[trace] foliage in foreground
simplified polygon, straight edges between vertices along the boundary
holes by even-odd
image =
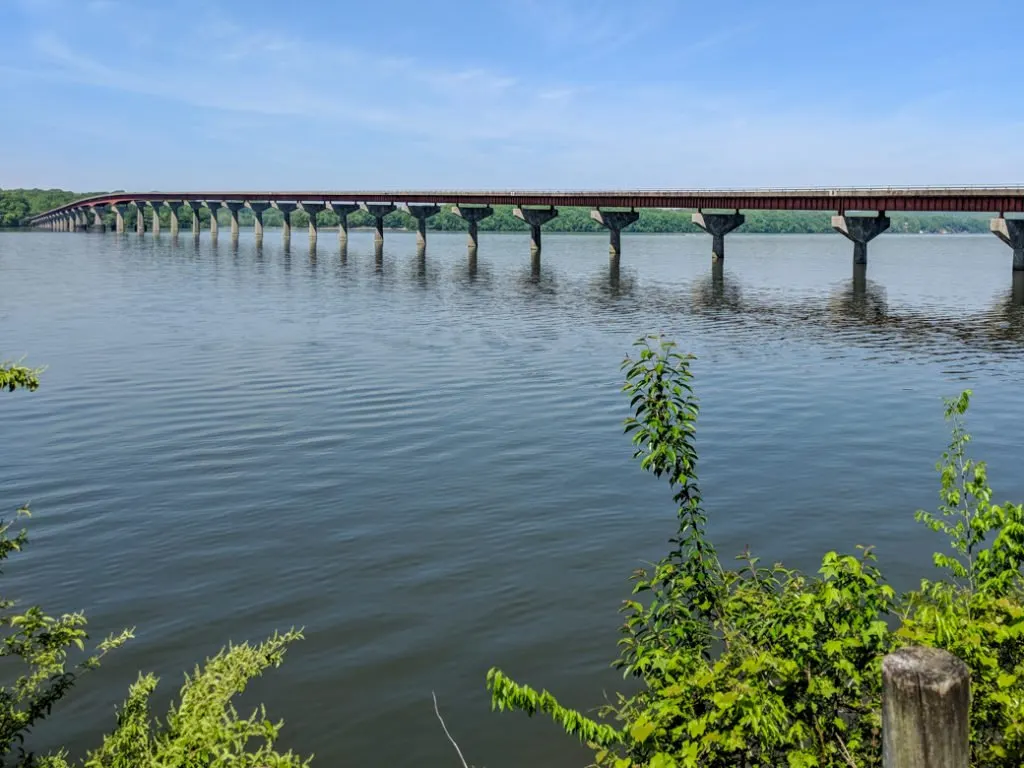
[[[262,706],[246,718],[241,718],[232,703],[250,679],[281,663],[286,647],[303,636],[294,629],[283,635],[275,635],[259,645],[230,645],[187,677],[178,701],[161,721],[151,715],[148,703],[159,681],[152,675],[139,676],[118,714],[116,728],[79,764],[86,768],[296,768],[310,763],[290,752],[279,753],[274,746],[282,724],[269,721]],[[14,682],[0,688],[0,766],[70,768],[66,752],[38,757],[24,746],[35,725],[53,713],[54,706],[69,693],[79,677],[97,668],[103,656],[134,637],[131,629],[108,637],[87,652],[86,617],[81,613],[48,616],[38,605],[17,611],[15,601],[0,595],[0,680]],[[40,371],[5,362],[0,365],[0,388],[36,390]],[[27,530],[12,534],[13,521],[0,520],[0,565],[28,544]],[[29,517],[27,506],[17,510],[16,518]],[[82,659],[72,664],[70,657],[77,654]]]
[[[625,601],[620,655],[613,665],[641,681],[640,690],[600,707],[596,720],[561,705],[550,693],[518,684],[496,668],[486,676],[494,708],[545,713],[592,748],[597,766],[701,766],[706,768],[881,766],[881,659],[902,644],[945,648],[967,662],[972,674],[972,765],[1016,768],[1024,763],[1024,589],[1020,570],[1024,557],[1024,506],[993,503],[984,465],[967,457],[968,436],[961,421],[969,406],[970,391],[946,403],[946,418],[952,422],[952,440],[939,465],[942,501],[937,514],[918,512],[917,519],[949,539],[949,551],[937,553],[933,560],[944,576],[898,598],[884,579],[869,548],[843,555],[828,551],[814,576],[775,565],[766,568],[746,552],[731,569],[721,562],[706,534],[706,519],[696,475],[695,430],[698,408],[691,384],[690,356],[679,354],[671,343],[652,338],[639,341],[639,356],[623,363],[634,414],[627,422],[642,469],[668,480],[677,507],[678,529],[669,554],[652,568],[634,574],[633,598]]]

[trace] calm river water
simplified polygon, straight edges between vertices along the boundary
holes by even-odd
[[[968,421],[1000,498],[1024,499],[1024,311],[1013,298],[1009,250],[992,236],[883,236],[871,244],[866,285],[851,279],[851,245],[840,236],[730,236],[724,272],[712,273],[709,237],[626,235],[620,275],[610,275],[605,236],[546,236],[543,266],[532,272],[525,236],[483,234],[475,269],[467,261],[464,235],[432,234],[426,260],[417,259],[412,235],[388,233],[383,262],[376,262],[369,233],[355,233],[342,260],[333,233],[323,232],[315,258],[298,231],[288,253],[271,230],[261,251],[251,239],[202,241],[46,233],[0,234],[0,356],[49,366],[39,393],[2,396],[0,498],[5,512],[30,499],[34,544],[3,573],[3,591],[58,611],[85,609],[96,636],[133,624],[138,636],[63,704],[59,727],[40,729],[38,746],[91,746],[140,669],[159,672],[166,696],[178,689],[182,672],[229,641],[256,640],[280,628],[304,625],[307,639],[251,690],[286,722],[284,744],[317,754],[315,765],[457,765],[432,710],[431,690],[470,763],[491,767],[583,764],[588,755],[545,720],[491,712],[483,678],[492,664],[581,708],[598,705],[621,681],[610,669],[629,572],[663,553],[675,519],[666,486],[639,471],[620,425],[628,411],[618,367],[638,334],[663,331],[696,355],[702,485],[720,552],[727,556],[749,544],[764,557],[812,568],[825,550],[877,543],[883,568],[904,588],[927,572],[935,540],[912,517],[938,500],[934,464],[947,439],[940,399],[970,386],[977,396]]]

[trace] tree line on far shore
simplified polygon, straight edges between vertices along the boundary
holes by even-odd
[[[26,225],[27,218],[59,206],[100,193],[78,193],[57,189],[0,189],[0,228],[15,228]],[[773,234],[827,233],[832,231],[829,212],[746,211],[746,222],[739,232]],[[988,233],[988,215],[965,213],[929,213],[925,214],[891,214],[891,232],[908,233]],[[691,221],[691,211],[643,209],[637,221],[624,231],[640,233],[696,233],[701,231]],[[603,227],[591,219],[589,209],[567,207],[559,209],[559,215],[543,226],[544,230],[552,232],[603,232]],[[513,215],[512,206],[494,206],[494,215],[479,222],[479,230],[487,232],[526,232],[530,227]],[[463,231],[467,229],[466,222],[445,208],[427,221],[428,229],[435,231]],[[390,229],[416,230],[416,219],[400,209],[385,218],[385,225]],[[363,210],[349,215],[349,226],[353,228],[370,227],[375,223],[371,215]],[[275,208],[264,212],[265,227],[281,227],[284,215]],[[338,216],[326,209],[317,215],[318,225],[326,227],[338,226]],[[125,212],[126,229],[134,229],[137,213],[135,206],[127,206]],[[308,214],[297,210],[291,217],[292,226],[303,227],[308,225]],[[239,211],[240,226],[253,226],[253,213],[246,208]],[[191,212],[186,205],[178,211],[183,228],[190,228]],[[203,208],[198,211],[202,228],[209,228],[210,210]],[[169,227],[171,211],[163,206],[160,211],[161,226]],[[230,225],[230,212],[222,209],[218,214],[218,225]],[[108,227],[114,224],[114,213],[108,211],[100,213]]]

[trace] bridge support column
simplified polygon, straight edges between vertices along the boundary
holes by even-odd
[[[854,243],[854,251],[853,260],[854,264],[867,264],[867,243],[889,228],[890,221],[881,210],[877,216],[850,216],[843,214],[832,217],[832,227]]]
[[[93,220],[91,226],[93,231],[102,233],[106,231],[106,228],[102,218],[99,212],[95,206],[90,206],[89,211],[92,215]]]
[[[246,206],[252,211],[254,219],[254,235],[257,242],[262,242],[264,234],[263,213],[272,206],[268,203],[258,203],[246,202]]]
[[[318,237],[318,228],[317,215],[326,208],[326,203],[301,202],[300,208],[309,215],[309,222],[308,226],[310,243],[312,244],[316,242]]]
[[[493,209],[489,206],[472,207],[462,206],[452,206],[452,213],[467,221],[468,227],[468,248],[475,250],[478,248],[478,222],[493,215]]]
[[[376,203],[363,204],[364,209],[374,217],[375,221],[375,244],[382,245],[384,241],[384,218],[388,215],[396,210],[395,205],[388,203],[384,204]]]
[[[122,235],[125,231],[125,225],[124,216],[125,206],[122,204],[112,204],[110,207],[113,211],[115,215],[115,232]]]
[[[1013,271],[1018,272],[1024,271],[1024,219],[1007,219],[1001,216],[990,221],[990,230],[1001,240],[1013,249]]]
[[[169,207],[169,219],[170,233],[173,238],[178,238],[180,231],[180,224],[179,213],[180,201],[167,201],[166,205]]]
[[[291,224],[290,215],[298,207],[296,203],[288,203],[276,202],[272,205],[282,212],[283,216],[282,234],[283,242],[286,244],[290,243],[291,233]]]
[[[417,219],[417,247],[418,251],[425,251],[426,243],[427,219],[437,214],[440,210],[437,205],[405,205],[404,210]]]
[[[339,245],[343,248],[347,246],[348,236],[348,216],[358,210],[359,206],[354,203],[344,203],[330,202],[329,207],[339,217]]]
[[[133,203],[136,208],[136,231],[139,236],[144,235],[145,231],[145,211],[144,211],[146,203],[143,201],[133,201]]]
[[[151,231],[154,236],[159,236],[161,225],[159,213],[162,204],[159,202],[152,202],[150,204],[152,212],[151,217]]]
[[[559,215],[556,208],[539,209],[515,207],[513,215],[530,225],[531,234],[530,245],[531,255],[541,253],[542,246],[541,235],[541,226]]]
[[[219,225],[217,215],[219,210],[223,204],[219,201],[208,201],[204,201],[210,212],[210,235],[212,240],[216,240],[218,238],[219,230]]]
[[[239,201],[225,201],[221,205],[230,212],[230,227],[231,237],[234,241],[239,239],[240,231],[238,212],[245,204]]]
[[[639,219],[639,214],[634,210],[628,211],[603,211],[596,209],[591,212],[591,218],[603,226],[609,229],[610,237],[609,255],[612,260],[618,260],[621,254],[621,230]]]
[[[713,237],[712,254],[712,260],[723,260],[725,255],[724,242],[725,235],[742,225],[746,218],[737,211],[732,214],[712,214],[699,211],[692,215],[692,222],[701,229]]]
[[[185,200],[183,204],[191,210],[191,231],[194,239],[200,237],[201,221],[199,215],[199,210],[202,206],[202,203],[198,201]]]

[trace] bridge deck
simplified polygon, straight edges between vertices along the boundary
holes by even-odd
[[[799,189],[545,191],[541,190],[413,190],[221,191],[122,192],[92,196],[34,216],[32,220],[84,206],[129,203],[134,201],[167,202],[180,201],[335,202],[537,206],[611,208],[710,209],[821,211],[843,212],[854,211],[966,212],[1024,213],[1024,186],[970,186],[956,187],[803,188]]]

